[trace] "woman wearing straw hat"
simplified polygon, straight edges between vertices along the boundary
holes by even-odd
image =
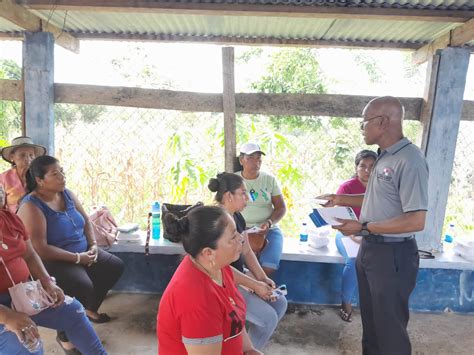
[[[34,158],[46,154],[46,148],[42,146],[35,144],[31,138],[26,136],[21,136],[13,139],[11,145],[3,148],[1,151],[2,158],[13,166],[6,171],[0,174],[0,185],[3,186],[6,196],[7,207],[11,212],[16,213],[19,201],[26,193],[26,172]]]

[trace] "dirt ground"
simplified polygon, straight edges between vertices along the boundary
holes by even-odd
[[[324,306],[291,308],[281,322],[270,343],[264,350],[265,354],[278,355],[301,355],[360,354],[361,325],[359,312],[355,311],[353,323],[343,322],[338,316],[336,307]],[[146,354],[157,354],[155,328],[156,312],[160,296],[154,295],[114,293],[108,297],[100,311],[107,313],[114,318],[110,323],[94,325],[109,354],[125,355]],[[451,313],[434,314],[430,313],[412,313],[409,328],[414,354],[418,355],[445,354],[473,354],[474,344],[474,315],[463,315]],[[45,345],[45,354],[64,354],[55,341],[55,332],[45,329],[40,329]]]

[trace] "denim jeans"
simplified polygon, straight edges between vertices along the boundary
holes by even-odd
[[[278,269],[281,257],[283,246],[283,235],[281,231],[278,227],[272,227],[268,232],[266,237],[268,241],[267,245],[265,247],[262,251],[259,257],[259,261],[262,267],[265,267],[276,270]]]
[[[336,237],[336,245],[339,252],[344,258],[345,262],[345,265],[343,270],[342,279],[341,294],[343,303],[351,303],[354,295],[357,284],[357,277],[355,263],[357,258],[349,258],[346,251],[341,239],[341,238],[345,237],[339,232],[337,232]]]
[[[239,290],[245,299],[247,310],[246,319],[250,324],[248,329],[248,333],[254,347],[259,350],[262,350],[269,340],[281,319],[285,313],[287,308],[287,302],[286,297],[282,296],[278,298],[275,302],[268,302],[262,299],[254,293],[251,293],[239,287]]]
[[[83,306],[77,300],[67,297],[65,302],[60,307],[54,308],[49,308],[37,314],[30,317],[37,325],[52,329],[65,331],[68,338],[83,355],[98,355],[107,354],[86,315]],[[15,333],[5,330],[4,324],[0,324],[0,354],[17,355],[32,355],[20,342]],[[10,298],[8,294],[2,294],[0,297],[0,304],[10,307]],[[32,354],[39,355],[44,355],[43,348]]]

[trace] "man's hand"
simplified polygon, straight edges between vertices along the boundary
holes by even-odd
[[[333,207],[337,205],[338,205],[337,198],[338,195],[334,194],[322,194],[324,195],[317,196],[316,199],[320,199],[327,200],[329,201],[325,204],[321,206],[325,207]]]
[[[341,223],[340,225],[336,225],[331,227],[341,232],[344,236],[356,235],[360,232],[362,228],[362,224],[359,222],[355,220],[349,219],[341,219],[337,218],[337,221]]]

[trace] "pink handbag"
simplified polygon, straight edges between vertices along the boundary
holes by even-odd
[[[54,302],[50,295],[46,292],[39,281],[35,281],[30,273],[31,281],[26,282],[22,282],[15,284],[7,267],[2,257],[0,257],[0,261],[2,262],[9,277],[13,285],[13,286],[8,289],[12,300],[11,306],[13,310],[24,313],[30,316],[37,314],[53,305]]]
[[[89,217],[91,223],[93,228],[98,246],[103,246],[108,247],[112,245],[116,240],[117,234],[118,232],[117,228],[117,224],[114,219],[107,207],[103,206],[101,207],[93,207],[93,213]]]

